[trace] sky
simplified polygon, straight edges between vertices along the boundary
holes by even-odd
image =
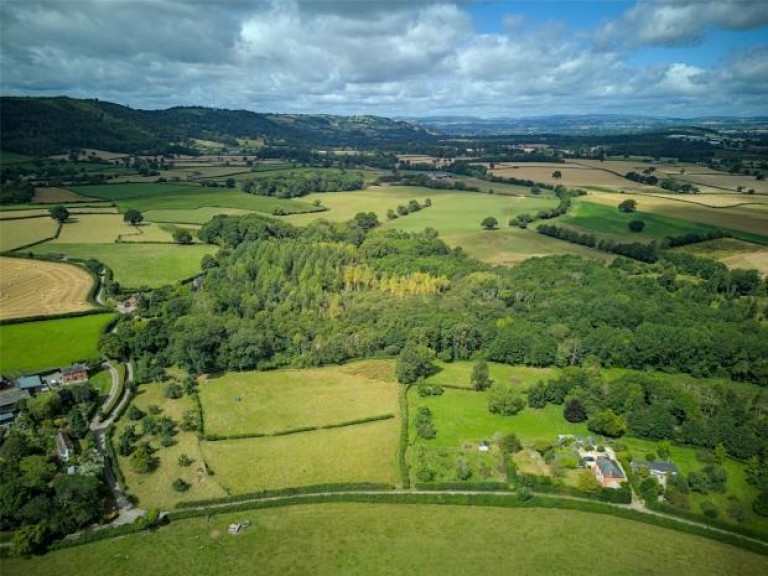
[[[0,95],[58,96],[97,98],[147,110],[189,105],[283,113],[373,114],[394,117],[436,116],[519,117],[561,114],[629,114],[679,117],[768,115],[768,0],[519,0],[497,1],[367,0],[1,0],[0,5]]]

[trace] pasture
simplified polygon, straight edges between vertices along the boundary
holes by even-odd
[[[8,375],[41,370],[48,368],[68,366],[74,362],[90,358],[98,355],[97,345],[99,337],[108,324],[115,319],[115,314],[107,313],[79,317],[48,320],[5,325],[0,325],[0,373]]]
[[[395,484],[399,479],[397,457],[400,422],[399,418],[385,420],[332,429],[318,430],[288,435],[200,443],[205,459],[214,473],[216,481],[232,495],[272,489],[332,483],[349,483],[370,482]]]
[[[204,411],[206,433],[222,435],[249,433],[269,433],[301,427],[330,425],[398,412],[397,388],[391,361],[365,361],[347,365],[301,370],[284,370],[265,372],[232,372],[209,379],[200,384],[199,392]]]
[[[60,314],[88,310],[94,307],[86,300],[94,280],[84,269],[71,265],[14,258],[0,258],[0,319]]]
[[[764,276],[768,275],[768,248],[729,238],[723,238],[676,248],[675,251],[682,251],[717,260],[732,268],[757,269]]]
[[[76,193],[85,196],[101,198],[116,202],[130,198],[150,198],[159,196],[174,195],[180,194],[199,187],[197,184],[183,183],[138,184],[128,183],[122,183],[120,184],[112,184],[81,186],[72,187],[71,190]]]
[[[47,217],[43,218],[22,219],[14,220],[4,220],[0,221],[0,252],[14,250],[24,246],[51,238],[55,235],[58,225],[53,219]]]
[[[75,214],[62,227],[59,237],[51,241],[50,245],[83,244],[106,244],[118,241],[129,242],[173,242],[172,235],[155,224],[149,223],[143,223],[138,226],[134,226],[124,221],[121,214]]]
[[[561,185],[568,187],[579,187],[600,186],[615,189],[620,189],[637,191],[654,188],[626,179],[621,175],[611,172],[607,162],[604,166],[598,167],[584,166],[573,163],[557,163],[547,164],[525,163],[503,163],[497,164],[495,169],[490,171],[493,175],[510,178],[523,179],[554,186]],[[556,178],[552,175],[556,172],[560,172],[561,178]]]
[[[521,384],[524,389],[540,380],[545,380],[556,377],[560,371],[555,368],[543,368],[524,366],[513,366],[488,361],[489,376],[492,381],[506,383]],[[424,380],[429,384],[442,385],[472,389],[471,378],[474,362],[457,361],[448,363],[435,360],[434,364],[438,370],[433,374]]]
[[[50,218],[50,213],[48,208],[29,208],[25,208],[13,210],[0,210],[0,220],[8,220],[32,218]],[[90,206],[74,206],[70,205],[68,208],[69,213],[73,215],[84,214],[118,214],[117,208],[108,205]]]
[[[144,212],[145,219],[152,222],[165,223],[194,224],[203,224],[207,222],[217,215],[228,215],[237,216],[249,214],[252,211],[234,208],[226,208],[204,207],[195,209],[161,210],[151,210]]]
[[[85,260],[91,258],[101,261],[113,270],[115,280],[125,287],[137,288],[143,286],[154,288],[189,278],[199,272],[201,259],[206,254],[214,254],[218,247],[203,244],[183,246],[174,244],[124,243],[102,244],[57,244],[48,243],[33,247],[34,254],[52,254]]]
[[[427,440],[416,438],[413,424],[409,428],[412,440],[417,444],[452,447],[458,447],[467,442],[477,442],[481,440],[491,440],[495,433],[515,432],[524,444],[530,445],[537,439],[553,440],[560,434],[587,434],[586,423],[572,424],[564,419],[561,406],[550,405],[542,409],[532,409],[527,407],[514,416],[503,416],[490,413],[488,409],[488,392],[481,392],[446,389],[443,395],[423,398],[419,396],[416,390],[409,390],[409,413],[412,423],[418,406],[428,406],[433,414],[433,423],[437,433],[435,439]],[[520,382],[519,387],[521,392],[526,389],[531,382],[526,383]]]
[[[214,476],[209,476],[205,471],[205,467],[196,432],[184,432],[177,428],[177,433],[173,436],[175,443],[168,447],[161,447],[158,437],[145,437],[156,450],[155,455],[158,459],[158,468],[149,474],[138,474],[131,469],[127,457],[118,456],[120,467],[130,493],[138,497],[140,506],[145,507],[158,507],[165,510],[170,509],[179,501],[218,498],[226,495]],[[196,410],[194,401],[188,396],[177,399],[167,399],[164,395],[164,384],[154,383],[140,387],[132,403],[147,414],[150,405],[158,406],[162,411],[162,415],[172,418],[177,424],[181,421],[185,411]],[[114,442],[117,442],[124,429],[135,423],[123,416],[117,424]],[[172,484],[179,477],[190,485],[190,489],[182,494],[172,490]],[[186,454],[193,462],[188,466],[180,466],[178,461],[180,454]],[[140,422],[136,429],[141,432]]]
[[[222,572],[297,575],[382,574],[463,574],[508,575],[514,566],[514,572],[533,576],[615,574],[631,576],[720,576],[724,574],[760,574],[768,571],[768,557],[696,536],[607,515],[555,509],[506,509],[479,506],[333,503],[246,511],[178,521],[153,533],[139,533],[25,559],[12,557],[2,561],[7,576],[55,574],[59,576],[79,576],[97,565],[103,573],[115,576],[131,576],[136,573],[195,576],[215,576]],[[226,534],[229,523],[248,521],[252,525],[235,537]],[[605,570],[596,569],[596,554],[609,554]]]

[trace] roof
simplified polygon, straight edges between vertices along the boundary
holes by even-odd
[[[667,474],[678,474],[679,470],[674,463],[667,461],[655,461],[651,462],[643,461],[634,461],[630,464],[633,470],[642,468],[646,468],[650,471]]]
[[[62,432],[58,432],[55,439],[58,451],[62,452],[73,449],[73,445],[71,440],[67,434]]]
[[[87,372],[87,366],[84,364],[75,364],[68,368],[61,369],[62,375],[67,376],[65,375],[70,375],[82,372]]]
[[[20,390],[26,390],[34,388],[42,387],[42,381],[38,375],[33,375],[31,376],[25,376],[21,377],[16,380],[16,387]]]
[[[596,463],[599,468],[604,477],[623,478],[624,475],[617,463],[609,458],[605,457],[600,457],[602,458],[598,458]]]
[[[25,389],[9,389],[0,391],[0,407],[14,406],[16,404],[21,400],[30,398],[29,392]]]

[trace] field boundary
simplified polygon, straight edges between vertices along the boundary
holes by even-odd
[[[322,430],[326,430],[354,426],[362,424],[387,420],[396,418],[394,414],[386,414],[362,418],[331,424],[312,426],[305,426],[271,432],[259,432],[227,435],[211,434],[202,435],[203,440],[211,442],[254,438],[277,437]]]

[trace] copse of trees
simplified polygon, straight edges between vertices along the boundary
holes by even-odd
[[[243,191],[250,194],[283,198],[290,198],[303,196],[311,193],[322,192],[353,191],[364,188],[365,182],[361,172],[343,171],[311,171],[260,177],[245,181],[242,185]]]

